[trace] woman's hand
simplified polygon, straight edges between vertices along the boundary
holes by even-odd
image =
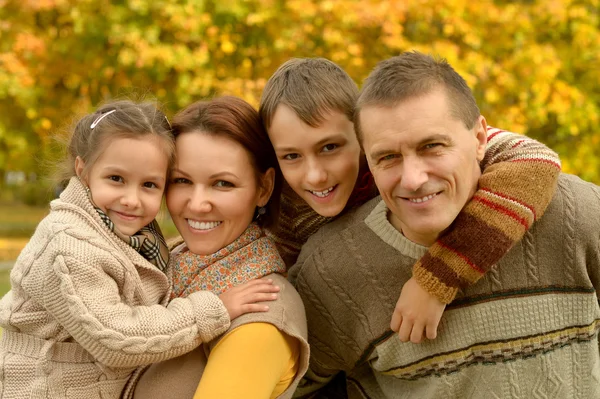
[[[219,295],[220,298],[228,311],[231,320],[247,313],[258,312],[265,312],[269,310],[268,306],[258,302],[272,301],[277,299],[277,294],[280,288],[274,285],[272,279],[266,280],[253,280],[244,284],[233,287]]]

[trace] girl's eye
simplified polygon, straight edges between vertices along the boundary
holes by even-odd
[[[235,187],[233,186],[235,185],[230,182],[222,180],[218,180],[220,181],[215,182],[215,186],[217,187],[224,188],[228,188]]]
[[[336,144],[328,144],[324,146],[323,145],[322,151],[325,152],[330,152],[338,148],[339,146]]]
[[[284,160],[294,160],[298,158],[299,158],[299,154],[295,153],[290,153],[292,154],[287,154],[284,156],[283,157]]]
[[[107,178],[115,182],[122,182],[123,180],[124,179],[120,176],[116,175],[112,175]]]
[[[173,178],[172,180],[172,184],[189,184],[191,183],[188,179],[180,177],[176,178]]]
[[[143,187],[148,188],[158,188],[158,185],[152,182],[145,182],[144,184],[143,182]]]

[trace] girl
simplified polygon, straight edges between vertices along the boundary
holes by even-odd
[[[174,152],[173,136],[166,116],[152,105],[121,101],[103,106],[96,113],[83,117],[76,126],[68,148],[67,175],[72,177],[58,200],[52,201],[50,213],[39,225],[30,241],[20,255],[11,273],[12,290],[0,302],[0,325],[4,329],[0,346],[0,398],[118,398],[132,372],[137,366],[181,355],[227,330],[232,319],[248,311],[266,311],[265,306],[252,303],[272,299],[276,289],[267,282],[239,287],[219,297],[212,292],[202,291],[172,301],[165,307],[170,287],[167,249],[156,221]]]

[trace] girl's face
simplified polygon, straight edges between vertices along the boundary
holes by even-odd
[[[168,166],[168,158],[165,151],[161,149],[162,139],[150,135],[137,138],[119,138],[108,140],[106,146],[99,157],[84,176],[85,162],[80,158],[76,158],[76,173],[89,188],[91,192],[93,202],[106,213],[119,231],[127,235],[132,235],[154,220],[159,210],[166,182]]]
[[[253,220],[256,207],[267,205],[274,183],[274,170],[270,169],[257,180],[257,173],[248,153],[240,144],[233,140],[201,132],[188,132],[178,136],[176,140],[176,161],[167,193],[167,206],[175,225],[191,252],[200,255],[208,255],[216,252],[229,244],[239,237]]]
[[[282,104],[278,106],[268,133],[277,155],[278,161],[284,177],[289,186],[320,215],[328,217],[336,216],[343,211],[355,186],[359,169],[360,147],[353,128],[353,124],[343,113],[335,111],[326,114],[323,123],[317,127],[312,127],[303,122],[290,107]]]

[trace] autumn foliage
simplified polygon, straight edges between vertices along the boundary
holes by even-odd
[[[0,173],[16,169],[43,172],[39,160],[56,156],[49,137],[62,131],[72,119],[101,101],[117,96],[153,96],[171,113],[199,98],[227,93],[241,96],[256,105],[268,76],[289,57],[326,57],[341,65],[359,84],[377,62],[405,50],[415,49],[445,57],[470,83],[489,124],[530,135],[552,146],[562,157],[564,170],[600,184],[600,83],[600,0],[574,1],[565,0],[541,1],[396,0],[382,1],[356,0],[120,0],[0,0]]]

